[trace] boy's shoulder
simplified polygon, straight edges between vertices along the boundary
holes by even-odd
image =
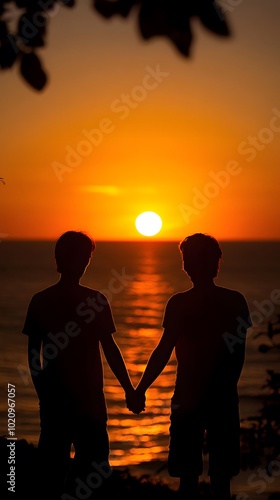
[[[221,285],[216,285],[215,288],[217,291],[217,292],[222,294],[229,295],[241,298],[245,296],[239,291],[239,290],[226,287],[220,286]]]
[[[246,302],[245,296],[238,290],[220,286],[216,285],[211,291],[211,296],[234,302]],[[192,300],[196,298],[197,294],[195,289],[196,288],[192,287],[183,291],[177,292],[170,296],[167,303],[169,304],[176,305],[181,303],[185,303]]]
[[[31,301],[33,304],[37,304],[44,303],[58,299],[63,298],[67,300],[67,296],[71,296],[74,298],[82,300],[87,298],[98,297],[107,301],[107,297],[99,290],[82,285],[79,285],[74,291],[69,288],[63,288],[56,283],[38,291],[32,296]]]
[[[80,303],[82,306],[84,302],[92,301],[100,303],[104,306],[109,304],[109,300],[106,294],[100,290],[83,285],[80,285],[75,288],[68,288],[64,286],[61,286],[57,283],[37,292],[32,298],[32,302],[38,305],[42,303],[48,304],[52,304],[56,301],[62,301],[65,303],[69,302]]]
[[[220,286],[216,286],[217,294],[218,295],[223,299],[228,302],[231,302],[237,305],[244,306],[247,304],[246,298],[245,297],[243,293],[238,290]]]
[[[39,302],[43,300],[45,300],[46,297],[51,295],[54,293],[55,285],[52,285],[40,290],[35,293],[34,294],[31,299],[32,302]]]
[[[171,295],[167,301],[166,306],[175,306],[187,301],[191,297],[193,293],[192,290],[193,290],[191,287],[190,289],[178,292],[175,292],[175,293]]]

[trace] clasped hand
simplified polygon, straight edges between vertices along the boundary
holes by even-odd
[[[145,411],[145,406],[146,398],[145,393],[141,392],[137,389],[132,390],[134,391],[129,392],[129,394],[126,394],[126,405],[129,410],[135,414],[139,414],[143,411]]]

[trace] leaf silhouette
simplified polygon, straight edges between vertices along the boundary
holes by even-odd
[[[150,38],[154,36],[168,35],[170,27],[168,22],[170,22],[168,9],[163,7],[159,10],[158,6],[151,2],[151,4],[143,3],[143,4],[140,10],[138,21],[141,34],[144,39]]]
[[[0,21],[0,65],[1,69],[11,68],[17,58],[18,52],[19,52],[17,48],[16,41],[14,35],[8,34],[7,26],[4,21]]]
[[[18,23],[18,33],[25,45],[32,47],[41,47],[45,45],[44,38],[46,34],[46,29],[47,19],[44,12],[37,11],[29,11],[21,16]],[[33,20],[36,19],[36,22]]]
[[[65,6],[71,8],[75,6],[76,5],[76,1],[74,0],[60,0],[61,3]]]
[[[9,40],[6,40],[2,42],[0,49],[0,65],[1,69],[8,69],[12,67],[16,60],[18,55]],[[14,43],[16,43],[15,41],[14,39]]]
[[[184,4],[174,10],[174,6],[167,2],[153,1],[155,2],[143,2],[139,12],[138,23],[141,35],[145,40],[155,36],[165,36],[171,40],[175,45],[179,52],[185,56],[189,56],[189,52],[193,37],[190,26],[190,15],[189,6],[186,7]]]
[[[29,53],[23,53],[20,66],[20,72],[23,77],[31,86],[37,90],[42,90],[45,86],[47,82],[47,77],[45,72],[42,67],[41,63],[37,55],[33,52]]]
[[[188,58],[196,35],[192,30],[192,22],[195,17],[208,29],[214,34],[220,36],[230,36],[230,31],[221,7],[213,0],[99,0],[86,0],[91,3],[93,11],[104,18],[109,19],[117,15],[127,19],[133,10],[140,37],[146,40],[158,36],[164,37],[172,43],[181,55]],[[38,47],[46,46],[46,36],[50,21],[53,16],[48,14],[55,9],[58,4],[68,9],[77,5],[79,0],[13,0],[21,12],[15,12],[12,20],[17,29],[17,33],[12,32],[11,28],[7,29],[4,16],[9,10],[8,5],[12,0],[0,0],[0,69],[11,68],[15,62],[19,60],[20,73],[24,80],[36,90],[42,90],[47,82],[47,76],[34,50]]]
[[[124,17],[127,17],[135,3],[138,3],[138,0],[119,0],[115,1],[101,0],[94,0],[93,5],[96,11],[100,13],[104,18],[109,18],[116,14],[119,14]]]
[[[229,36],[230,33],[229,28],[224,18],[222,11],[219,6],[211,0],[206,2],[203,2],[204,6],[199,9],[199,14],[200,19],[204,26],[214,33],[218,35],[225,36]]]

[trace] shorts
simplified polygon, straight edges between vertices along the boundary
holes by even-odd
[[[74,462],[82,468],[89,467],[93,461],[97,463],[108,462],[109,454],[109,440],[107,428],[107,420],[102,421],[94,419],[92,416],[80,414],[73,408],[61,404],[54,407],[47,406],[40,404],[40,434],[38,448],[46,457],[51,456],[53,460],[66,465],[69,460],[71,447],[73,444],[75,452]]]
[[[184,411],[180,405],[171,405],[170,425],[169,429],[170,435],[168,462],[168,472],[171,477],[183,477],[187,475],[191,475],[200,476],[203,472],[203,453],[209,454],[208,476],[221,475],[229,478],[238,474],[240,470],[240,425],[239,408],[238,404],[226,408],[216,407],[212,408],[206,407],[191,411]]]

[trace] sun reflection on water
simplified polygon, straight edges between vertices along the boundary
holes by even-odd
[[[170,401],[174,385],[176,365],[175,358],[174,355],[162,373],[146,393],[146,410],[139,415],[134,415],[127,410],[125,406],[123,391],[110,371],[105,368],[106,393],[109,417],[108,424],[111,451],[110,459],[113,466],[127,466],[154,460],[166,460],[168,450]],[[116,332],[116,337],[121,349],[128,369],[135,387],[144,370],[149,357],[153,349],[156,345],[162,333],[162,322],[165,304],[167,299],[174,291],[164,279],[156,258],[151,249],[146,249],[139,264],[138,270],[133,280],[125,290],[122,296],[122,304],[115,304],[116,308],[120,307],[123,316],[125,309],[124,304],[130,304],[122,321],[128,327]]]

